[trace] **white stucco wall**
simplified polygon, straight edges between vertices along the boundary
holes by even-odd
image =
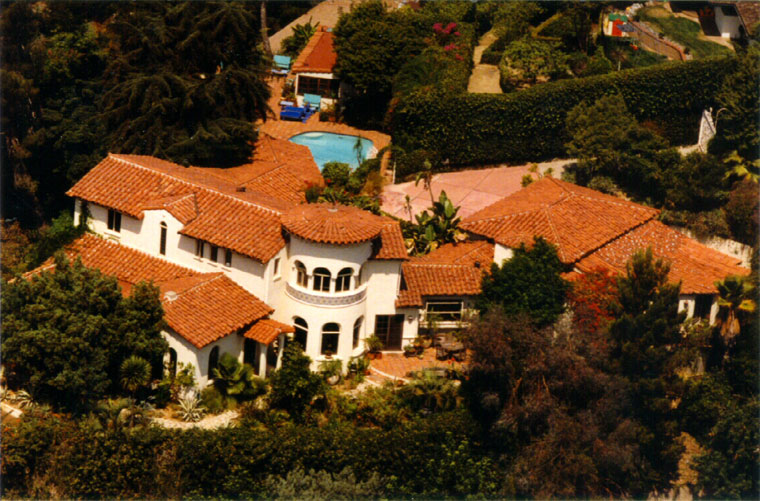
[[[740,34],[739,28],[741,23],[738,15],[734,16],[727,16],[723,14],[722,7],[716,5],[714,8],[716,24],[723,38],[739,38]]]
[[[683,294],[679,296],[679,306],[678,311],[680,312],[685,311],[687,315],[687,319],[693,317],[696,305],[696,300],[697,296],[692,294]],[[709,316],[709,322],[711,325],[715,323],[719,308],[716,296],[713,296],[713,298]]]
[[[208,369],[209,357],[212,349],[217,346],[219,347],[219,353],[220,359],[223,353],[229,353],[242,362],[243,352],[243,338],[235,333],[226,336],[200,349],[197,348],[171,329],[162,332],[170,347],[176,351],[178,363],[192,363],[195,369],[195,376],[196,382],[199,388],[203,388],[208,385],[211,379]]]
[[[497,265],[501,266],[504,260],[512,259],[514,253],[512,248],[496,243],[494,247],[494,261]]]

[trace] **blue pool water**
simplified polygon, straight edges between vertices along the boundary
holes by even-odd
[[[373,147],[373,143],[367,139],[356,136],[338,134],[322,132],[307,132],[291,137],[289,141],[309,147],[316,163],[322,169],[327,162],[335,161],[349,164],[353,168],[358,167],[357,156],[364,160]],[[357,139],[360,143],[361,147],[359,151],[356,150]]]

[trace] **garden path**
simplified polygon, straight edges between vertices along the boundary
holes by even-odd
[[[498,67],[494,65],[480,63],[483,52],[498,38],[492,29],[480,38],[478,46],[474,49],[473,60],[475,63],[468,85],[468,92],[475,93],[503,93],[499,83],[500,77]]]
[[[239,415],[237,411],[233,410],[229,410],[216,415],[211,415],[204,418],[197,422],[186,422],[174,419],[162,418],[156,417],[152,419],[153,422],[165,428],[170,428],[187,429],[195,427],[205,429],[214,429],[229,426]]]

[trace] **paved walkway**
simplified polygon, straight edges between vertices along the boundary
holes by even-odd
[[[407,381],[409,373],[412,372],[430,368],[461,369],[464,364],[450,360],[437,360],[435,355],[436,351],[435,348],[429,348],[423,352],[422,358],[414,357],[407,357],[402,353],[383,353],[383,358],[372,360],[370,364],[371,377],[387,380],[396,380]]]
[[[474,49],[473,60],[475,63],[468,85],[468,92],[475,93],[503,93],[499,83],[500,77],[499,71],[497,65],[484,64],[480,64],[481,58],[483,53],[497,38],[493,31],[489,31],[483,35],[479,41],[479,45]]]
[[[496,167],[437,174],[433,176],[431,187],[435,200],[439,197],[441,191],[445,191],[452,203],[460,208],[458,215],[464,218],[521,189],[522,176],[529,174],[530,163],[519,166],[511,166],[501,165]],[[382,210],[394,216],[407,220],[431,206],[430,193],[424,188],[423,183],[406,182],[385,186],[382,196]],[[552,167],[555,178],[561,176],[564,166],[574,161],[566,159],[539,163],[539,169],[542,173]],[[412,214],[410,215],[406,203],[406,195],[409,195]]]

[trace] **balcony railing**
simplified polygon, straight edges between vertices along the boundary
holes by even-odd
[[[366,296],[366,286],[350,294],[342,293],[320,293],[314,294],[293,286],[289,282],[286,286],[286,291],[288,295],[295,299],[309,304],[323,306],[346,306],[358,303],[364,300]]]

